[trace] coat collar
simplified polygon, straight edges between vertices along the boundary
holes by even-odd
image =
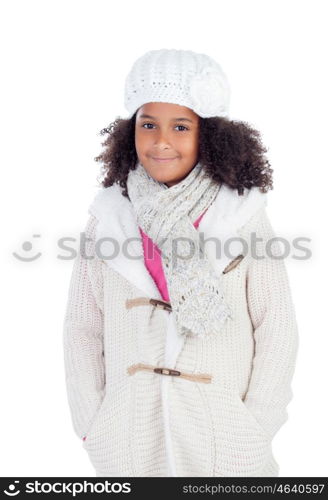
[[[142,241],[132,204],[128,198],[124,197],[118,184],[114,184],[109,187],[99,190],[89,208],[89,213],[98,219],[96,238],[98,248],[106,264],[118,272],[145,294],[152,298],[163,299],[152,277],[149,273],[144,263]],[[205,250],[207,255],[218,275],[221,275],[223,270],[234,257],[243,252],[243,246],[238,239],[238,232],[249,219],[261,208],[267,204],[267,194],[263,193],[256,187],[244,190],[244,194],[239,196],[237,190],[231,188],[223,183],[215,200],[201,219],[198,229],[203,234],[205,242],[209,239],[214,238],[221,248],[221,252],[216,252],[216,244],[212,241],[205,243]],[[230,255],[224,255],[223,248],[229,238],[229,249]]]

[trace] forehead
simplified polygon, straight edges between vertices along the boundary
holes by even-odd
[[[137,114],[137,118],[141,118],[145,115],[144,117],[151,117],[155,119],[176,119],[187,118],[196,123],[199,117],[194,111],[187,107],[176,104],[171,103],[159,102],[150,102],[146,103],[139,108]]]

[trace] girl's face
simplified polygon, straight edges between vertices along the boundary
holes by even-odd
[[[171,187],[184,179],[198,162],[198,152],[199,116],[187,107],[169,103],[151,102],[145,104],[139,108],[136,115],[135,136],[135,146],[139,161],[152,178]]]

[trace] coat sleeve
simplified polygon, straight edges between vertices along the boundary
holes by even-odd
[[[279,429],[288,418],[287,407],[293,396],[291,384],[294,373],[299,341],[294,305],[292,300],[288,276],[283,258],[283,249],[276,238],[265,208],[261,208],[255,218],[255,223],[253,231],[260,240],[255,246],[251,254],[246,281],[247,299],[249,312],[253,327],[255,350],[251,375],[244,403],[263,428],[272,439]],[[265,256],[259,259],[255,256]]]
[[[91,213],[84,231],[86,239],[85,247],[80,244],[74,263],[69,287],[65,318],[63,328],[63,339],[65,376],[68,400],[74,429],[77,435],[82,439],[86,436],[100,406],[105,394],[105,375],[103,333],[103,287],[100,261],[95,254],[95,231],[97,220]]]

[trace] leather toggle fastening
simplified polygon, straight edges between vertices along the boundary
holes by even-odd
[[[150,299],[150,304],[162,309],[167,310],[171,312],[172,310],[171,304],[165,301],[160,300],[156,299]]]
[[[223,274],[225,274],[227,273],[236,267],[241,261],[244,257],[244,255],[240,254],[242,255],[240,255],[233,259],[223,271]]]
[[[164,368],[151,365],[144,364],[142,363],[138,363],[127,368],[128,375],[132,375],[140,370],[147,370],[163,375],[167,375],[178,376],[185,379],[193,381],[207,383],[211,383],[212,375],[199,373],[199,374],[188,373],[184,373],[180,371],[168,368]]]
[[[131,299],[127,299],[126,302],[126,308],[129,309],[136,306],[145,305],[150,305],[172,312],[172,308],[170,303],[162,300],[152,298],[144,297],[136,297],[138,298]]]
[[[179,376],[181,375],[181,372],[176,370],[165,368],[154,368],[153,372],[166,375],[170,375]]]

